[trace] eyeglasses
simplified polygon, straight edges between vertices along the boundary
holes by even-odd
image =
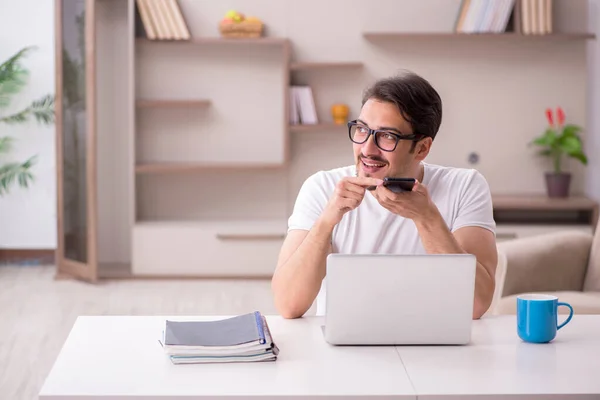
[[[418,134],[404,135],[400,135],[384,130],[374,130],[354,120],[349,122],[348,121],[349,135],[351,141],[357,144],[363,144],[368,140],[370,135],[373,135],[375,143],[380,149],[387,152],[391,152],[395,150],[399,141],[404,140],[418,141],[424,136]]]

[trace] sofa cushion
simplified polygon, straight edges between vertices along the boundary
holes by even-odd
[[[600,220],[599,220],[592,245],[585,279],[583,289],[585,291],[595,291],[600,292]]]
[[[544,294],[557,296],[560,302],[565,302],[570,304],[573,308],[575,314],[600,314],[600,292],[588,292],[566,291],[560,291],[558,292],[544,292]],[[519,295],[513,295],[501,298],[493,314],[516,314],[517,296]],[[559,307],[558,310],[559,314],[568,314],[569,312],[568,307]]]

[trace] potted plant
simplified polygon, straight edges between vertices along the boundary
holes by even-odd
[[[17,93],[25,86],[28,71],[22,66],[21,61],[32,48],[26,46],[0,65],[0,109],[9,106],[11,96]],[[38,123],[51,124],[54,120],[54,96],[48,95],[34,101],[24,109],[7,115],[0,115],[0,127],[4,124],[8,126],[21,123],[27,123],[32,116]],[[35,163],[36,156],[34,156],[24,161],[18,161],[0,162],[0,197],[7,194],[12,186],[17,183],[22,187],[26,188],[33,179],[32,168]],[[14,140],[11,136],[0,135],[0,155],[8,153]]]
[[[552,198],[561,198],[568,197],[569,193],[571,178],[571,173],[564,171],[562,165],[564,157],[569,157],[580,161],[582,164],[587,165],[587,158],[583,150],[582,138],[579,135],[582,129],[578,126],[573,124],[565,124],[565,113],[559,106],[556,110],[556,120],[552,109],[546,109],[546,114],[548,126],[544,133],[532,141],[532,144],[541,147],[538,154],[551,159],[553,166],[553,172],[546,172],[545,177],[546,187],[548,196]]]

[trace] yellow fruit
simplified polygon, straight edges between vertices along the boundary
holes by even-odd
[[[230,10],[226,13],[225,17],[233,20],[238,14],[235,10]]]

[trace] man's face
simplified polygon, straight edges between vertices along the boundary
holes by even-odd
[[[386,177],[406,177],[413,172],[414,168],[424,157],[418,146],[411,154],[412,140],[400,140],[393,152],[385,151],[379,148],[375,143],[373,135],[364,143],[360,144],[353,143],[353,148],[358,176],[382,179]],[[412,126],[403,118],[395,104],[369,99],[362,108],[357,122],[372,129],[385,130],[397,135],[404,136],[413,135]]]

